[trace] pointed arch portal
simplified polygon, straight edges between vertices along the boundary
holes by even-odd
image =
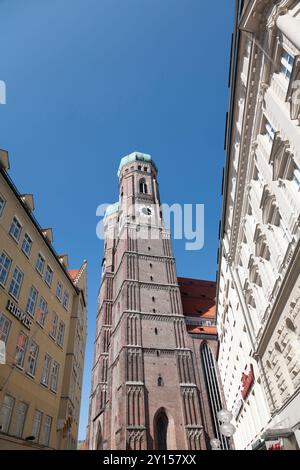
[[[156,417],[155,421],[156,441],[156,446],[157,450],[167,450],[167,441],[168,429],[169,421],[167,416],[165,412],[161,411]]]

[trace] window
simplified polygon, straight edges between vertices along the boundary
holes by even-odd
[[[18,300],[24,275],[23,276],[23,272],[17,267],[16,267],[12,278],[9,290],[9,293],[17,300]]]
[[[46,386],[48,386],[52,359],[50,355],[46,353],[45,356],[43,368],[42,372],[41,383]]]
[[[46,269],[45,276],[45,281],[48,286],[51,287],[52,282],[53,278],[53,271],[52,269],[48,264]]]
[[[296,166],[295,165],[293,173],[293,177],[292,179],[295,184],[296,184],[298,190],[300,187],[300,171],[298,167]]]
[[[22,243],[22,250],[25,254],[28,258],[29,257],[31,252],[32,246],[32,240],[28,234],[26,232]]]
[[[14,435],[18,437],[22,437],[24,425],[28,408],[27,404],[23,402],[19,402],[16,412],[16,420],[15,431]]]
[[[0,416],[0,430],[4,433],[8,433],[10,425],[12,415],[15,401],[15,399],[9,395],[4,395],[4,400],[1,407]]]
[[[64,293],[63,300],[63,305],[66,310],[68,309],[69,303],[69,294],[66,290]]]
[[[3,341],[5,344],[7,341],[10,329],[11,323],[11,322],[4,314],[0,313],[0,341]]]
[[[0,261],[0,284],[3,286],[5,286],[6,282],[8,276],[12,261],[10,257],[3,251],[1,254]]]
[[[34,340],[31,340],[31,343],[28,355],[28,360],[27,373],[32,376],[36,375],[35,374],[37,360],[38,356],[39,348],[37,344]]]
[[[53,360],[51,372],[50,383],[50,389],[55,392],[57,391],[58,384],[59,370],[59,364],[54,360]]]
[[[144,172],[147,172],[148,170],[148,168],[146,167],[144,167]]]
[[[43,275],[45,264],[45,260],[43,256],[39,253],[37,258],[36,265],[36,270],[42,275]]]
[[[28,341],[28,336],[24,333],[22,331],[19,335],[16,348],[15,359],[15,364],[20,367],[23,367],[26,350]]]
[[[158,335],[158,330],[159,329],[155,328],[155,335]]]
[[[62,297],[63,287],[61,282],[59,281],[57,283],[56,292],[56,296],[61,302]]]
[[[268,120],[266,120],[265,129],[265,134],[267,137],[269,143],[270,143],[271,145],[274,140],[276,132],[274,128],[272,126]]]
[[[0,193],[0,216],[2,215],[6,202],[6,201],[2,195]]]
[[[10,228],[10,232],[9,232],[12,237],[18,242],[20,238],[20,235],[22,230],[22,226],[16,217],[14,217]]]
[[[35,313],[36,304],[38,295],[38,293],[35,287],[33,285],[30,289],[28,299],[26,308],[26,312],[33,317]]]
[[[44,326],[46,316],[48,312],[48,306],[46,301],[42,296],[40,299],[38,313],[37,318],[37,322],[42,326]]]
[[[33,419],[33,423],[32,434],[35,438],[36,441],[38,441],[40,433],[41,428],[42,416],[43,415],[41,411],[37,410],[35,410],[34,418]]]
[[[50,441],[51,428],[52,424],[52,419],[51,417],[46,415],[44,420],[43,429],[42,435],[41,442],[43,445],[48,446]]]
[[[159,376],[157,381],[157,385],[160,387],[161,387],[165,384],[163,384],[163,380],[161,376]]]
[[[284,48],[283,51],[281,59],[281,67],[280,72],[283,77],[287,80],[289,81],[291,77],[292,70],[294,62],[294,57],[288,53]]]
[[[142,168],[139,164],[138,169],[140,172]]]
[[[140,193],[147,194],[148,192],[147,185],[145,179],[146,178],[142,178],[141,180],[140,178],[139,185],[139,189]]]
[[[168,449],[167,444],[168,426],[169,422],[167,416],[164,411],[161,411],[157,416],[155,420],[155,428],[156,442],[156,446],[155,446],[157,450],[164,450],[164,451]]]
[[[65,324],[61,321],[60,320],[57,335],[57,342],[59,346],[63,347],[64,339],[65,328]]]
[[[52,314],[52,317],[50,329],[50,336],[54,339],[56,339],[57,332],[58,320],[58,316],[54,311]]]

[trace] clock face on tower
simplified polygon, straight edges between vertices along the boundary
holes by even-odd
[[[152,214],[152,209],[150,207],[146,206],[145,206],[140,209],[140,213],[144,215],[151,216]]]

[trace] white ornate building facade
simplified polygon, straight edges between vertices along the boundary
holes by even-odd
[[[234,438],[236,449],[284,448],[295,449],[300,447],[300,256],[299,248],[300,215],[300,0],[250,0],[236,1],[236,22],[233,41],[230,76],[230,105],[227,118],[226,139],[226,164],[223,181],[223,209],[220,230],[220,244],[217,309],[220,340],[219,367],[228,408],[234,412],[236,431]]]

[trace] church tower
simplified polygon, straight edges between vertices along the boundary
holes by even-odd
[[[104,221],[104,231],[105,235],[102,280],[99,297],[88,433],[88,444],[90,449],[141,450],[177,450],[198,450],[206,448],[201,416],[199,389],[196,382],[195,362],[183,315],[181,298],[176,273],[169,232],[163,227],[156,167],[151,156],[135,152],[123,158],[118,171],[119,183],[119,202],[107,208]]]

